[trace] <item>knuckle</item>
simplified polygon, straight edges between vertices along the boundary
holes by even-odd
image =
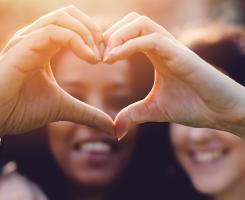
[[[162,39],[162,35],[159,33],[153,33],[152,36],[152,49],[156,49],[154,50],[158,49],[159,45],[159,43]]]
[[[154,34],[153,32],[153,37],[154,41],[159,42],[159,40],[163,39],[162,38],[162,34],[161,34],[157,32],[155,32]]]
[[[14,36],[18,36],[22,34],[24,31],[25,33],[25,30],[29,27],[27,26],[26,26],[22,28],[17,31]]]
[[[45,32],[49,32],[50,33],[55,31],[56,30],[56,26],[52,24],[48,24],[50,25],[47,25],[44,29]]]
[[[132,17],[139,17],[140,16],[137,12],[133,11],[129,13],[129,16]]]
[[[139,19],[140,22],[144,24],[147,24],[150,20],[150,18],[146,16],[140,16]]]
[[[67,16],[66,12],[65,12],[61,10],[61,11],[55,13],[53,17],[53,21],[56,23],[60,22],[59,21]]]

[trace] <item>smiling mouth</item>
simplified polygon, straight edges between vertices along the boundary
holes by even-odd
[[[73,146],[74,150],[80,153],[85,154],[89,154],[106,155],[110,155],[118,152],[119,150],[119,144],[120,143],[109,140],[90,140],[92,141],[87,140],[89,141],[84,141],[78,142]]]
[[[194,150],[190,150],[188,153],[189,156],[192,162],[196,164],[207,164],[214,163],[218,161],[222,160],[226,157],[228,153],[228,149],[213,149],[211,150],[200,151]]]

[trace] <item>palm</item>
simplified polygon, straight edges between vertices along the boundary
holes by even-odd
[[[197,127],[203,127],[208,125],[210,119],[207,116],[214,116],[218,113],[226,112],[235,108],[237,102],[234,102],[231,94],[227,95],[225,91],[221,94],[221,88],[224,88],[224,85],[218,81],[219,77],[213,80],[215,81],[207,80],[205,86],[202,81],[202,75],[207,72],[200,73],[200,69],[196,70],[197,66],[188,61],[188,57],[186,53],[182,59],[181,56],[177,57],[176,62],[177,63],[171,62],[171,67],[162,57],[155,55],[148,56],[152,62],[156,70],[155,83],[151,92],[149,102],[154,102],[159,111],[158,113],[159,117],[158,121],[174,122]],[[222,74],[220,74],[223,78],[227,78]],[[192,55],[191,59],[193,59]]]
[[[202,122],[205,122],[204,117],[205,119],[205,113],[208,112],[208,109],[204,103],[203,103],[201,98],[187,85],[183,81],[179,80],[174,76],[170,74],[166,74],[162,76],[163,75],[156,74],[156,79],[155,84],[152,91],[152,102],[156,102],[159,112],[159,117],[158,121],[175,122],[188,125],[196,126],[200,126]]]
[[[52,121],[58,118],[58,112],[61,102],[61,91],[55,81],[47,72],[46,70],[42,69],[37,73],[30,78],[30,79],[25,81],[20,91],[16,95],[11,98],[5,106],[6,110],[11,111],[9,114],[5,115],[6,131],[12,130],[12,132],[19,132],[16,130],[26,131],[35,127],[39,127],[45,124],[45,122]],[[14,129],[12,128],[14,124]]]

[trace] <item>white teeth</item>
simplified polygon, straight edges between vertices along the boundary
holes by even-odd
[[[80,145],[80,150],[88,152],[92,152],[105,153],[110,153],[111,151],[111,146],[109,144],[102,142],[88,142]]]
[[[214,161],[219,159],[223,154],[221,150],[214,150],[216,151],[202,152],[195,152],[193,155],[193,159],[198,162],[200,163],[200,162],[204,163],[202,162],[209,162]]]

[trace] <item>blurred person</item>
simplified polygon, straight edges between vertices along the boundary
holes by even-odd
[[[73,182],[77,189],[71,188],[69,199],[107,199],[107,191],[124,170],[132,156],[134,150],[137,134],[137,128],[130,130],[131,134],[120,143],[116,140],[111,139],[103,132],[93,128],[69,122],[59,122],[48,125],[48,139],[51,151],[54,157],[65,176]],[[140,88],[135,86],[135,80],[139,80],[135,76],[128,60],[122,60],[112,65],[104,64],[92,65],[80,60],[70,52],[65,52],[62,56],[56,59],[54,74],[58,84],[74,97],[95,107],[103,111],[113,118],[123,108],[146,94],[146,85],[149,91],[151,84],[147,81]],[[144,76],[144,66],[141,64],[141,70],[137,72],[142,71],[141,75]]]
[[[173,148],[177,158],[189,177],[194,187],[200,192],[210,196],[210,199],[219,200],[243,200],[245,195],[244,189],[245,187],[245,157],[244,159],[245,144],[244,140],[227,132],[212,129],[198,128],[193,128],[176,124],[172,124],[170,129]],[[245,85],[244,69],[245,63],[245,50],[244,52],[245,39],[244,28],[239,26],[214,23],[204,28],[198,28],[193,31],[188,31],[182,38],[190,48],[204,59],[223,72],[234,79],[241,84]]]

